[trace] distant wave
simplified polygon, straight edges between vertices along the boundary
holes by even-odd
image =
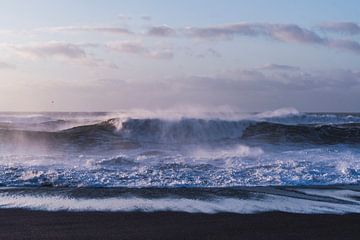
[[[122,126],[118,133],[127,138],[143,141],[170,142],[186,142],[209,141],[214,141],[230,139],[237,139],[241,137],[243,130],[250,124],[245,121],[233,121],[213,120],[191,119],[182,119],[178,121],[166,121],[158,119],[132,119],[122,123]]]
[[[330,124],[324,124],[320,125],[312,124],[301,124],[293,125],[269,122],[260,122],[244,120],[239,121],[192,119],[171,120],[153,119],[130,119],[123,121],[119,119],[111,119],[97,124],[80,126],[56,132],[0,129],[0,136],[2,140],[13,141],[40,141],[44,142],[61,141],[67,141],[71,143],[83,142],[87,139],[89,143],[96,142],[105,141],[110,138],[115,138],[139,142],[166,143],[199,143],[204,142],[253,140],[264,141],[271,143],[298,143],[321,144],[353,144],[360,143],[360,123]]]
[[[295,143],[299,142],[301,143],[318,144],[349,144],[360,143],[360,123],[355,123],[335,125],[287,125],[264,122],[257,123],[246,128],[242,137],[243,139],[264,140],[270,142]]]
[[[269,142],[277,142],[321,144],[333,144],[340,143],[347,144],[360,143],[360,123],[334,124],[319,125],[309,124],[292,125],[268,122],[258,122],[245,120],[239,121],[214,120],[192,119],[182,119],[177,121],[173,121],[158,119],[130,119],[122,122],[118,119],[112,119],[95,125],[78,127],[64,131],[62,133],[75,134],[83,134],[105,132],[111,133],[123,138],[139,141],[145,141],[163,143],[179,143],[206,142],[224,140],[263,140]]]

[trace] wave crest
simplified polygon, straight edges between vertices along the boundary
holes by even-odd
[[[205,141],[213,141],[231,139],[239,139],[242,135],[243,130],[250,124],[246,121],[233,121],[215,120],[193,119],[182,119],[178,121],[173,121],[157,119],[130,119],[122,123],[121,129],[117,132],[123,137],[142,141],[150,141],[167,143],[171,142],[176,143],[194,142]]]

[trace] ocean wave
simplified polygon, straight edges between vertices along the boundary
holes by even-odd
[[[295,143],[322,144],[351,144],[360,143],[360,123],[354,123],[335,125],[294,125],[296,126],[280,124],[261,122],[251,125],[246,128],[242,137],[243,139],[262,140],[270,142]]]
[[[188,143],[205,142],[225,140],[265,140],[268,142],[306,143],[313,144],[345,144],[360,143],[360,123],[334,124],[324,125],[306,124],[294,125],[266,122],[254,122],[246,120],[240,121],[211,120],[195,119],[182,119],[178,121],[170,121],[158,119],[130,119],[122,122],[118,119],[111,119],[96,125],[79,127],[63,131],[64,133],[79,134],[85,135],[89,133],[104,132],[115,134],[122,138],[143,142],[168,143]]]
[[[280,186],[348,184],[360,184],[360,153],[350,149],[328,148],[280,151],[276,150],[272,152],[254,147],[238,146],[233,148],[223,149],[195,149],[182,152],[151,151],[123,153],[122,155],[104,157],[103,155],[95,156],[89,155],[68,157],[51,155],[52,158],[45,156],[12,156],[0,158],[0,185],[10,187],[28,186],[33,187],[49,186],[58,187],[190,187],[223,187],[246,186]]]
[[[60,143],[67,143],[87,145],[100,145],[121,140],[133,142],[146,143],[179,144],[204,143],[234,141],[232,142],[255,141],[264,141],[270,143],[280,143],[331,144],[355,144],[360,143],[360,123],[334,124],[319,125],[313,124],[304,124],[292,125],[268,122],[257,122],[245,120],[239,121],[214,120],[192,119],[182,119],[177,121],[173,121],[157,119],[129,119],[125,121],[118,119],[110,119],[97,124],[80,126],[56,132],[40,131],[31,131],[0,129],[0,141],[3,142],[17,143],[19,145],[27,143],[32,144],[39,142],[45,145],[56,145]]]
[[[234,119],[226,118],[183,118],[173,119],[144,117],[140,118],[119,117],[109,118],[109,114],[95,114],[96,123],[87,124],[87,120],[82,121],[83,115],[77,115],[66,118],[62,115],[50,115],[52,120],[44,123],[51,130],[13,129],[0,129],[0,186],[70,186],[74,187],[87,186],[116,187],[122,186],[139,187],[167,186],[176,187],[229,187],[234,186],[295,185],[358,184],[360,180],[360,153],[357,146],[360,142],[360,121],[355,121],[359,114],[328,114],[318,113],[314,114],[300,113],[293,109],[285,110],[259,115],[253,114],[253,119],[248,118]],[[66,119],[78,118],[80,125],[63,130],[53,131],[57,126],[70,123]],[[326,123],[313,123],[322,118],[331,120]],[[84,114],[84,119],[92,116]]]
[[[354,190],[332,189],[274,189],[270,188],[264,189],[248,189],[222,189],[204,190],[204,194],[202,189],[194,190],[190,189],[184,190],[179,194],[173,193],[174,191],[164,189],[162,194],[157,194],[157,189],[139,189],[134,191],[131,189],[117,191],[111,189],[110,197],[104,196],[97,197],[96,192],[104,192],[103,190],[89,189],[84,189],[79,191],[86,191],[87,195],[77,196],[76,189],[69,196],[69,191],[48,191],[44,190],[38,191],[35,190],[29,191],[22,189],[0,189],[0,208],[21,208],[37,210],[56,211],[117,211],[128,212],[132,211],[147,212],[170,211],[196,213],[205,213],[212,214],[221,212],[225,212],[246,214],[277,211],[294,213],[311,214],[317,213],[328,214],[360,213],[359,202],[360,193]],[[137,192],[136,196],[131,192]],[[329,197],[327,193],[331,193]]]

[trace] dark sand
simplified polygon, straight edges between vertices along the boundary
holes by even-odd
[[[289,239],[336,239],[340,240],[353,239],[360,239],[360,215],[307,215],[280,213],[267,213],[247,215],[231,214],[194,214],[169,212],[155,213],[131,213],[87,212],[53,212],[4,209],[0,211],[0,239],[10,240],[15,239],[105,239],[183,239],[274,239],[278,240]]]

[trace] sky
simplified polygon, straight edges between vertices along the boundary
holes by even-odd
[[[0,111],[117,111],[129,109],[170,109],[198,107],[206,109],[229,108],[246,112],[263,111],[286,107],[292,107],[302,111],[352,112],[360,110],[360,2],[356,0],[228,0],[224,1],[208,0],[121,0],[65,0],[59,1],[37,0],[0,0]]]

